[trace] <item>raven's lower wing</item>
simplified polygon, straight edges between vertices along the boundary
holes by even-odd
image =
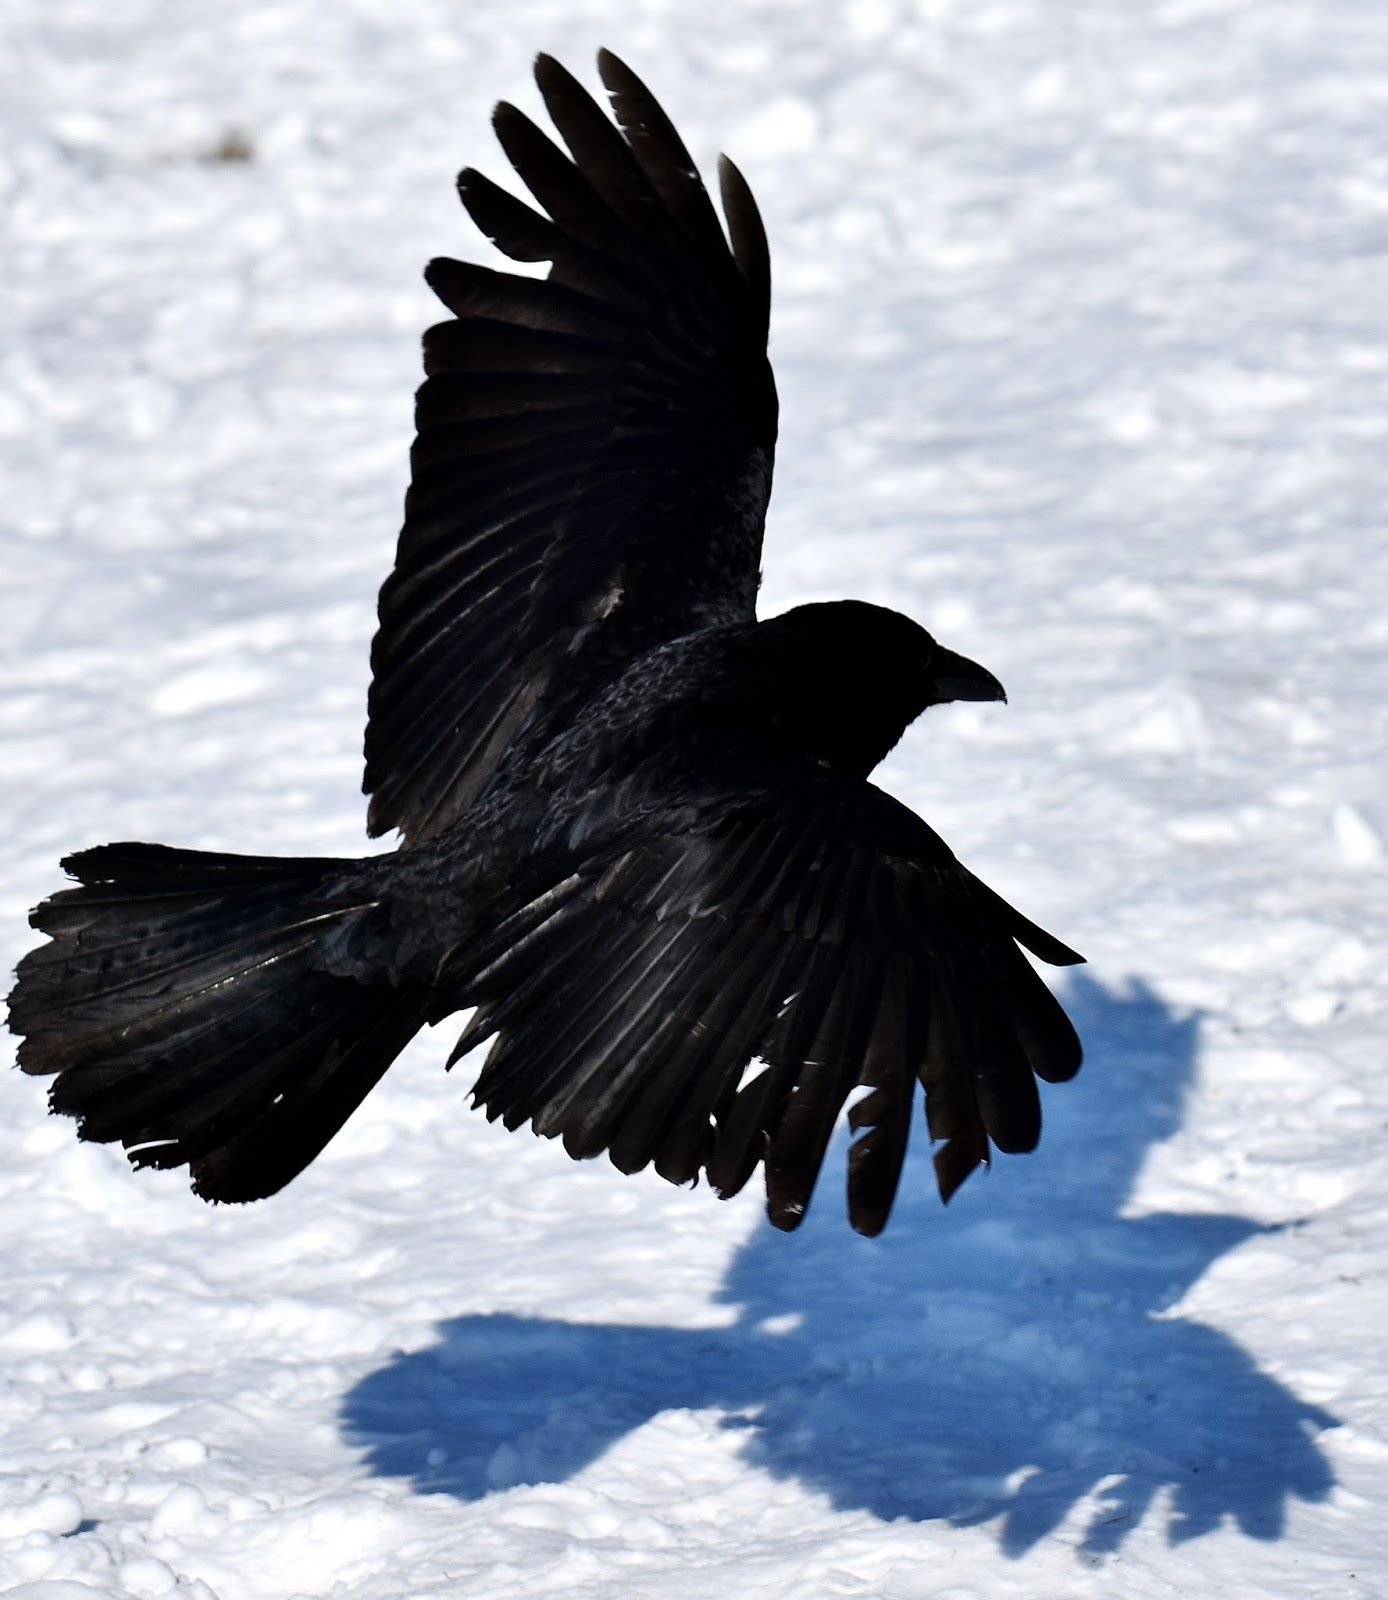
[[[858,1089],[848,1117],[858,1136],[848,1156],[848,1211],[854,1228],[873,1235],[886,1224],[904,1158],[916,1081],[923,1085],[940,1191],[945,1199],[990,1152],[1030,1150],[1040,1134],[1036,1077],[1063,1081],[1081,1065],[1080,1043],[1067,1017],[1018,947],[1057,965],[1081,960],[973,877],[923,822],[878,789],[825,780],[788,804],[747,809],[710,831],[656,836],[590,861],[508,920],[475,954],[462,991],[478,1007],[454,1055],[496,1034],[474,1094],[490,1116],[562,1139],[576,1158],[606,1151],[623,1171],[653,1165],[670,1181],[687,1182],[703,1170],[721,1195],[736,1193],[764,1160],[769,1214],[776,1226],[793,1229],[804,1215],[838,1114]]]
[[[381,592],[365,745],[370,832],[429,838],[454,822],[489,779],[518,729],[557,691],[573,697],[584,679],[613,674],[638,652],[704,625],[753,617],[777,423],[776,393],[766,353],[770,271],[765,237],[751,192],[729,162],[720,169],[731,248],[686,149],[649,91],[608,52],[598,60],[616,112],[617,126],[558,63],[540,56],[536,81],[572,160],[514,107],[499,105],[494,123],[505,152],[546,216],[469,170],[459,178],[462,200],[478,225],[512,259],[553,263],[545,281],[437,259],[426,276],[454,317],[426,333],[410,487],[395,568]]]

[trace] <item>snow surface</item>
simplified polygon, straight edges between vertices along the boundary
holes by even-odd
[[[751,1192],[731,1204],[588,1164],[466,1112],[443,1032],[419,1040],[329,1152],[284,1195],[252,1209],[203,1207],[176,1174],[131,1175],[118,1151],[80,1146],[18,1073],[0,1079],[0,1592],[9,1600],[421,1600],[437,1596],[1004,1600],[1099,1596],[1357,1597],[1388,1594],[1388,1073],[1384,1073],[1388,438],[1388,28],[1380,0],[853,0],[840,5],[572,0],[223,0],[13,0],[0,25],[0,437],[3,441],[2,960],[13,963],[64,850],[121,837],[260,851],[349,853],[361,848],[360,741],[375,597],[398,526],[420,329],[435,316],[419,268],[441,250],[486,257],[451,195],[464,160],[500,171],[486,112],[499,94],[534,109],[528,57],[546,48],[583,71],[606,42],[653,82],[702,162],[728,148],[762,197],[777,263],[774,341],[785,419],[767,554],[767,604],[850,593],[898,604],[1000,674],[1011,704],[933,712],[883,773],[986,879],[1092,958],[1063,988],[1089,1044],[1081,1079],[1047,1094],[1043,1148],[976,1179],[942,1212],[920,1138],[891,1228],[875,1243],[847,1231],[832,1170],[800,1235],[773,1234]]]

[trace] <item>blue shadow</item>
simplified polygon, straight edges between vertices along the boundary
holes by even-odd
[[[760,1228],[735,1258],[721,1296],[741,1309],[733,1326],[710,1332],[499,1316],[457,1318],[440,1325],[438,1343],[371,1372],[344,1399],[343,1427],[376,1472],[470,1501],[515,1484],[564,1481],[660,1411],[721,1408],[751,1466],[823,1491],[837,1507],[963,1526],[996,1520],[1003,1552],[1017,1557],[1082,1507],[1085,1552],[1111,1553],[1162,1497],[1168,1538],[1189,1540],[1230,1520],[1255,1539],[1278,1538],[1289,1499],[1322,1500],[1335,1482],[1315,1434],[1337,1421],[1270,1378],[1226,1334],[1168,1310],[1222,1253],[1266,1228],[1236,1215],[1121,1215],[1146,1150],[1177,1131],[1197,1052],[1198,1017],[1178,1017],[1142,983],[1115,994],[1080,974],[1066,996],[1088,1045],[1089,1063],[1077,1083],[1048,1095],[1044,1154],[971,1179],[946,1212],[937,1205],[928,1164],[916,1153],[888,1232],[874,1242],[849,1235],[833,1190],[833,1152],[813,1213],[795,1236]]]

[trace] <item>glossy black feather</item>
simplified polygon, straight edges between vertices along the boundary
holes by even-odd
[[[398,828],[409,840],[435,836],[457,820],[492,778],[521,722],[555,696],[597,689],[643,650],[710,622],[752,618],[776,430],[776,395],[765,353],[769,273],[751,192],[733,176],[727,182],[736,260],[682,142],[636,76],[605,52],[600,69],[613,94],[620,131],[563,68],[541,56],[535,76],[568,153],[511,105],[498,105],[494,124],[504,151],[539,210],[468,170],[459,181],[463,200],[477,226],[513,259],[552,263],[545,283],[439,259],[427,277],[456,319],[427,333],[411,487],[394,575],[382,591],[366,745],[371,832]],[[516,581],[525,615],[497,611],[482,535],[513,543],[532,532]],[[447,465],[489,453],[491,424],[515,420],[495,474],[451,473]],[[449,545],[458,551],[444,604],[421,567]],[[421,654],[434,658],[427,685],[419,682]],[[473,667],[503,657],[504,671]]]
[[[400,849],[362,861],[272,860],[118,844],[65,861],[76,882],[33,913],[46,943],[23,959],[10,1009],[23,1071],[51,1078],[50,1102],[90,1139],[123,1143],[136,1165],[186,1166],[203,1197],[239,1201],[274,1193],[318,1154],[420,1026],[472,1008],[448,1065],[490,1040],[473,1098],[491,1118],[561,1140],[570,1154],[734,1194],[763,1166],[770,1221],[784,1230],[800,1224],[846,1115],[848,1219],[864,1235],[885,1227],[901,1180],[920,1085],[943,1198],[995,1152],[1031,1150],[1041,1133],[1037,1079],[1062,1082],[1081,1064],[1075,1029],[1022,951],[1060,966],[1081,959],[972,876],[922,820],[866,780],[922,710],[953,699],[1001,700],[998,681],[897,613],[851,601],[810,605],[758,622],[754,605],[776,430],[776,394],[766,356],[771,277],[766,236],[747,182],[726,158],[719,169],[727,236],[683,142],[642,81],[606,51],[598,61],[616,121],[556,62],[541,56],[535,76],[561,145],[509,104],[496,108],[496,134],[534,205],[465,170],[459,192],[475,223],[512,259],[550,263],[544,280],[438,258],[426,275],[452,318],[426,331],[404,526],[379,606],[366,746],[371,831],[400,830]]]
[[[720,1192],[734,1192],[764,1158],[771,1220],[791,1228],[803,1218],[839,1114],[860,1087],[870,1091],[853,1112],[860,1139],[850,1163],[850,1219],[863,1232],[885,1225],[905,1154],[915,1080],[925,1084],[932,1135],[946,1143],[941,1185],[951,1190],[990,1150],[1029,1148],[1037,1130],[1033,1061],[1053,1072],[1079,1064],[1053,1020],[1060,1009],[1016,948],[1013,909],[975,880],[919,819],[861,780],[824,773],[767,737],[745,743],[723,726],[721,764],[743,797],[731,808],[717,760],[697,781],[684,772],[673,812],[669,745],[623,783],[622,806],[612,800],[612,765],[577,800],[578,882],[551,911],[541,931],[482,968],[457,973],[458,993],[479,1006],[465,1043],[495,1036],[474,1098],[510,1128],[525,1120],[581,1158],[607,1150],[624,1171],[650,1164],[676,1182],[706,1170]],[[681,677],[669,738],[697,756],[704,719],[724,715],[708,668],[697,684]],[[646,790],[650,809],[634,838],[620,816]],[[654,692],[641,689],[641,716],[660,720]],[[778,692],[793,693],[799,674],[790,662]],[[741,1089],[745,1071],[760,1058],[767,1070]]]
[[[318,960],[326,931],[363,910],[357,896],[337,888],[350,863],[237,857],[143,845],[115,845],[84,852],[63,863],[81,882],[41,905],[32,920],[52,941],[23,960],[11,1006],[11,1026],[24,1035],[18,1062],[25,1072],[54,1075],[50,1109],[77,1118],[82,1138],[122,1142],[138,1166],[190,1166],[195,1190],[210,1200],[248,1200],[275,1192],[319,1154],[425,1018],[422,995],[385,984],[366,985],[322,971]]]

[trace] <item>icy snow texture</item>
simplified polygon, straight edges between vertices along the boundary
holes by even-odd
[[[429,255],[484,252],[450,194],[456,166],[499,166],[485,116],[501,93],[534,109],[527,58],[543,47],[583,71],[604,42],[651,79],[703,163],[727,147],[760,194],[773,239],[784,431],[767,554],[767,604],[850,593],[900,605],[1004,679],[1011,704],[933,712],[883,774],[991,882],[1092,959],[1066,991],[1090,1046],[1081,1080],[1047,1095],[1047,1138],[937,1207],[922,1137],[891,1230],[876,1244],[849,1235],[830,1175],[800,1236],[772,1235],[752,1193],[729,1205],[589,1165],[467,1113],[440,1034],[420,1040],[329,1152],[286,1195],[252,1210],[204,1208],[176,1175],[140,1175],[44,1116],[39,1084],[1,1079],[0,1590],[9,1600],[424,1600],[432,1596],[941,1600],[1124,1596],[1353,1597],[1388,1589],[1388,1478],[1384,685],[1388,674],[1388,35],[1381,0],[854,0],[846,5],[355,0],[349,4],[16,0],[0,41],[0,434],[3,462],[2,939],[8,966],[64,850],[120,837],[281,852],[361,849],[360,743],[374,602],[397,529]]]

